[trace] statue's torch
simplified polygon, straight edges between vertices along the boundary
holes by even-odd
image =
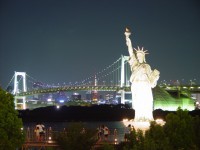
[[[131,34],[130,29],[126,27],[125,31],[124,35],[125,33],[126,38],[130,38],[129,37]]]

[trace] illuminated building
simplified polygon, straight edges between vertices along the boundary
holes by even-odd
[[[92,98],[92,96],[91,91],[87,91],[86,94],[86,100],[91,100]]]
[[[98,91],[96,90],[94,90],[90,93],[92,94],[91,97],[92,95],[92,100],[95,101],[99,100],[98,99]],[[97,86],[98,81],[97,80],[97,79],[95,74],[95,79],[94,86]]]
[[[78,93],[74,92],[71,97],[73,101],[74,100],[81,100],[81,95]]]

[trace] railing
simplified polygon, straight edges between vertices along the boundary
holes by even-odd
[[[51,127],[45,129],[45,134],[41,137],[38,139],[36,136],[36,132],[33,130],[36,130],[32,127],[26,127],[28,128],[24,129],[25,137],[25,142],[22,147],[22,150],[27,150],[30,148],[38,148],[40,149],[48,147],[59,147],[58,143],[56,142],[57,136],[58,138],[59,133],[66,132],[66,136],[67,134],[67,132],[64,127],[63,131],[53,131]],[[103,134],[99,140],[98,134],[97,132],[97,136],[96,134],[98,140],[95,146],[96,147],[103,144],[105,141],[110,144],[115,144],[115,145],[119,143],[119,142],[123,140],[123,137],[124,133],[118,133],[116,129],[112,130],[111,130],[109,135],[107,139],[106,140]]]
[[[36,130],[32,127],[26,127],[28,128],[24,129],[26,137],[25,140],[27,142],[40,142],[38,141],[45,142],[53,142],[53,141],[55,142],[57,138],[59,133],[66,132],[67,134],[67,132],[64,127],[63,131],[56,131],[52,130],[52,128],[50,127],[46,129],[45,128],[45,133],[43,137],[39,140],[37,139],[36,134],[34,130]],[[120,133],[116,130],[118,129],[110,129],[110,133],[108,137],[108,141],[114,142],[117,141],[122,141],[123,135],[125,133]],[[102,137],[102,140],[104,140],[104,137]],[[98,134],[97,135],[98,137]]]
[[[29,150],[30,148],[33,149],[31,148],[46,149],[48,147],[54,147],[59,148],[59,146],[56,141],[56,137],[53,136],[58,135],[56,131],[52,131],[51,127],[47,129],[45,129],[45,134],[39,137],[36,136],[36,133],[34,128],[29,128],[28,126],[28,128],[24,130],[25,136],[25,142],[22,147],[22,150]]]
[[[27,127],[27,129],[25,129],[25,133],[26,137],[25,141],[28,142],[36,141],[38,142],[40,141],[45,142],[49,142],[54,140],[57,138],[54,136],[58,135],[58,131],[52,131],[51,127],[50,127],[47,129],[45,129],[45,133],[42,138],[43,139],[37,139],[35,129],[33,128]]]

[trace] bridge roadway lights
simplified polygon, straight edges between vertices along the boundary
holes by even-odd
[[[15,96],[14,99],[15,109],[19,110],[23,110],[26,109],[26,102],[25,104],[26,100],[26,97],[24,96]]]
[[[79,86],[75,87],[61,87],[42,89],[30,91],[18,93],[15,94],[18,96],[26,96],[36,94],[48,93],[52,93],[60,91],[64,91],[68,92],[75,91],[82,91],[80,90],[85,91],[91,90],[106,91],[118,91],[123,90],[127,92],[128,91],[130,91],[130,87],[126,87],[112,86]]]

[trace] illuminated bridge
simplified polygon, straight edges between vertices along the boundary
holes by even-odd
[[[57,87],[53,88],[41,89],[30,91],[18,93],[15,95],[20,96],[26,96],[35,94],[50,93],[54,93],[62,91],[70,92],[73,91],[95,91],[93,90],[100,91],[117,91],[122,90],[125,88],[118,86],[109,86],[104,85],[100,86],[69,86]],[[126,89],[131,89],[127,87]]]
[[[176,86],[172,85],[164,86],[160,85],[160,87],[165,89],[167,91],[183,91],[181,92],[188,91],[194,93],[200,93],[200,85],[182,85]]]
[[[113,63],[95,74],[80,81],[76,82],[72,82],[60,84],[52,85],[48,84],[36,79],[29,75],[24,72],[15,72],[7,87],[7,90],[15,95],[15,105],[18,109],[18,105],[22,105],[22,109],[25,109],[26,96],[29,96],[37,94],[52,93],[60,92],[65,91],[65,92],[78,91],[116,91],[121,94],[121,103],[125,103],[125,93],[128,92],[130,93],[130,81],[129,81],[131,73],[129,64],[127,63],[129,56],[122,56]],[[196,85],[197,84],[191,81],[186,84],[174,84],[176,85],[165,83],[167,82],[162,82],[159,86],[167,91],[171,91],[171,92],[175,91],[179,93],[184,94],[189,96],[193,93],[200,93],[200,86]],[[18,101],[20,98],[20,102]]]
[[[113,86],[100,85],[98,86],[65,86],[50,88],[39,89],[25,92],[17,93],[16,92],[16,96],[27,96],[36,94],[51,93],[55,93],[61,91],[71,92],[72,91],[91,91],[95,90],[100,91],[119,91],[121,90],[130,91],[130,86],[124,87],[120,87],[119,85]],[[177,92],[179,91],[183,93],[185,92],[188,93],[200,93],[200,87],[199,85],[187,86],[189,85],[179,86],[172,86],[174,85],[168,86],[164,86],[160,85],[160,87],[166,90],[166,91]]]

